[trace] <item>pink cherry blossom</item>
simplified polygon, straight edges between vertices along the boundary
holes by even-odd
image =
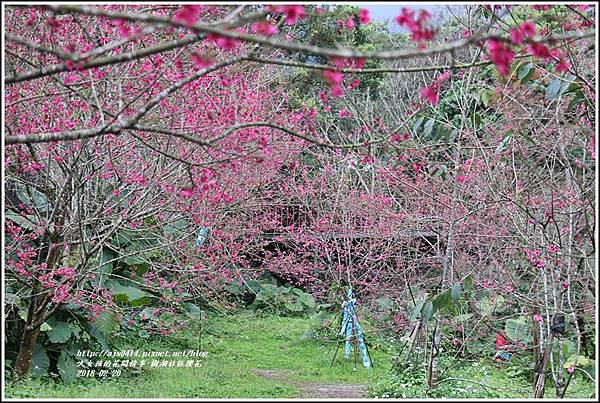
[[[183,23],[187,25],[192,25],[196,23],[202,9],[202,5],[185,5],[176,12],[173,18],[174,21]]]
[[[508,75],[510,67],[513,61],[515,56],[514,52],[505,45],[504,41],[496,39],[490,39],[488,42],[488,48],[490,52],[490,57],[492,61],[495,65],[499,73],[504,76]]]
[[[365,8],[361,8],[359,11],[359,16],[358,16],[360,24],[362,24],[364,25],[369,23],[371,19],[369,10]]]

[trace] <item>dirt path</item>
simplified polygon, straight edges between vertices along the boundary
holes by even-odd
[[[260,376],[293,385],[299,389],[301,398],[363,398],[366,391],[364,385],[360,384],[332,383],[334,384],[323,384],[307,381],[293,381],[288,378],[295,373],[291,371],[277,370],[266,370],[254,369],[253,373]]]

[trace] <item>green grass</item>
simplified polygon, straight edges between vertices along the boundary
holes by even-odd
[[[406,364],[400,365],[397,373],[384,378],[372,386],[369,391],[369,397],[391,398],[481,398],[531,398],[533,393],[531,377],[533,372],[527,369],[532,358],[528,356],[520,356],[498,367],[488,358],[484,358],[473,361],[458,361],[450,367],[448,358],[443,356],[439,363],[441,369],[438,387],[434,390],[427,390],[426,381],[426,362],[416,363],[412,366]],[[595,391],[595,385],[579,373],[574,376],[569,385],[565,398],[572,398],[585,399],[593,398]],[[550,374],[547,375],[545,398],[556,398],[556,392]],[[399,371],[404,368],[404,372]]]
[[[148,368],[136,375],[130,374],[106,380],[79,378],[69,385],[47,379],[32,379],[18,383],[7,381],[5,395],[14,398],[257,398],[292,398],[300,395],[296,382],[308,381],[322,384],[333,383],[364,384],[368,389],[369,396],[387,397],[512,398],[531,397],[530,373],[526,369],[531,357],[520,357],[497,369],[488,357],[476,361],[461,361],[440,375],[443,381],[435,391],[427,392],[425,384],[425,363],[410,368],[406,363],[397,364],[399,368],[409,368],[401,376],[390,373],[392,356],[384,340],[369,335],[374,368],[365,370],[359,362],[357,370],[353,371],[354,359],[344,360],[340,349],[334,367],[329,367],[336,347],[308,335],[316,327],[312,319],[272,316],[260,317],[247,310],[230,316],[210,315],[202,324],[201,348],[198,348],[198,325],[173,335],[143,339],[136,336],[127,341],[120,338],[115,350],[136,349],[143,351],[180,351],[188,349],[199,349],[208,353],[202,368]],[[589,398],[595,391],[594,385],[580,374],[572,379],[566,398]],[[253,369],[277,371],[285,375],[285,381],[265,378],[254,373]],[[547,383],[546,398],[554,398],[555,394],[549,375]],[[371,334],[368,321],[363,319],[363,326],[367,334]],[[444,356],[440,363],[442,370],[449,362]],[[464,381],[448,380],[449,376]]]
[[[50,380],[34,379],[19,383],[7,382],[6,397],[33,397],[56,398],[60,397],[145,398],[171,397],[176,398],[222,398],[233,397],[246,398],[257,397],[274,398],[296,397],[300,395],[296,387],[289,383],[265,378],[253,373],[251,369],[282,370],[290,381],[311,381],[321,383],[354,383],[371,384],[389,371],[390,354],[382,348],[376,346],[370,350],[375,367],[369,371],[359,364],[357,371],[353,371],[353,359],[344,360],[339,352],[334,367],[329,367],[334,353],[331,343],[321,343],[305,336],[312,328],[312,319],[270,316],[258,318],[248,311],[234,316],[224,317],[211,316],[203,322],[201,350],[208,353],[202,367],[189,369],[177,368],[147,369],[138,375],[104,380],[79,378],[71,384],[56,383]],[[175,335],[145,340],[136,338],[125,344],[118,345],[119,349],[137,348],[148,351],[198,349],[198,329],[188,329]],[[365,331],[369,330],[368,323],[364,323]]]

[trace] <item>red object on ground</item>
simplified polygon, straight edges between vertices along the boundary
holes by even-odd
[[[500,349],[505,346],[508,345],[508,342],[506,338],[503,334],[499,333],[497,333],[496,336],[496,342],[495,340],[496,349]]]

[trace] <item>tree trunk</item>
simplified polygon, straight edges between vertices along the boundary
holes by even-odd
[[[439,347],[441,340],[441,332],[442,328],[440,325],[440,320],[436,319],[433,332],[430,359],[429,363],[427,385],[428,383],[428,388],[432,389],[437,386],[437,379],[439,363]]]
[[[27,325],[22,336],[19,352],[14,367],[14,373],[17,379],[23,378],[28,372],[32,361],[33,349],[37,341],[40,331],[40,325],[31,329]]]
[[[554,335],[551,331],[548,336],[548,340],[546,346],[543,356],[539,371],[535,373],[534,378],[534,391],[533,398],[543,398],[545,390],[545,382],[549,360],[553,342]]]

